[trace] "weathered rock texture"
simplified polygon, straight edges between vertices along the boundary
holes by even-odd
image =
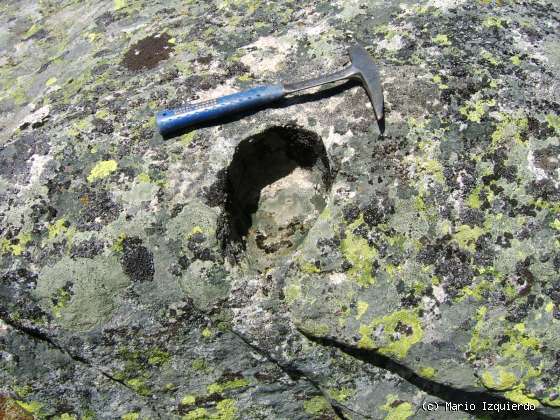
[[[560,3],[540,0],[384,2],[378,1],[118,1],[111,2],[3,1],[0,10],[0,409],[7,418],[107,419],[176,418],[247,419],[370,418],[560,418]],[[380,136],[368,98],[356,82],[309,91],[264,109],[203,126],[166,140],[156,133],[153,114],[158,110],[276,80],[298,80],[342,67],[347,59],[345,48],[359,40],[379,63],[386,97],[386,134]],[[482,403],[509,403],[532,403],[537,411],[484,412]],[[423,402],[475,403],[477,410],[427,412]]]

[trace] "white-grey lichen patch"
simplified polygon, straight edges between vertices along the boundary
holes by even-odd
[[[45,267],[40,273],[34,295],[38,299],[41,306],[52,314],[55,319],[68,329],[76,331],[86,331],[110,321],[113,312],[121,302],[122,292],[129,282],[115,258],[100,257],[92,259],[82,258],[74,260],[66,257],[51,267]]]

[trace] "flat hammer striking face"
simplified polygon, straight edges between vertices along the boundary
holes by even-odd
[[[270,103],[295,92],[325,84],[347,79],[356,79],[362,83],[371,101],[376,119],[382,134],[384,130],[384,101],[379,72],[376,66],[366,50],[361,45],[353,45],[349,50],[351,63],[340,71],[300,82],[258,86],[241,92],[202,102],[187,105],[177,109],[160,111],[156,116],[156,123],[161,134],[167,134],[214,119],[227,116],[238,112],[245,111]]]

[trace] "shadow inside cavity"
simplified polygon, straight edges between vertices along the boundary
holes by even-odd
[[[283,256],[292,251],[301,241],[316,218],[324,208],[327,194],[330,188],[331,172],[325,148],[320,138],[313,132],[296,127],[271,127],[270,128],[241,142],[237,147],[227,172],[225,209],[228,234],[224,246],[230,255],[235,255],[237,261],[242,253],[247,253],[251,259],[257,261],[256,265],[262,268],[263,264],[272,264],[276,256]]]

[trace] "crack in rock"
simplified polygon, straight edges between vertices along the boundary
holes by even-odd
[[[355,358],[369,364],[396,374],[419,389],[429,394],[437,397],[447,402],[454,404],[475,403],[476,407],[480,407],[483,401],[489,404],[505,404],[510,403],[507,399],[496,396],[486,392],[480,392],[463,390],[459,389],[421,377],[413,372],[410,368],[400,364],[389,358],[376,352],[351,347],[332,339],[315,337],[304,331],[298,329],[299,332],[311,341],[320,345],[330,347],[334,347]],[[554,418],[541,413],[525,410],[512,410],[505,413],[491,416],[492,418],[499,419],[511,419],[516,418],[542,420],[551,420]],[[462,411],[468,414],[483,415],[488,416],[488,412],[478,409],[473,411]]]

